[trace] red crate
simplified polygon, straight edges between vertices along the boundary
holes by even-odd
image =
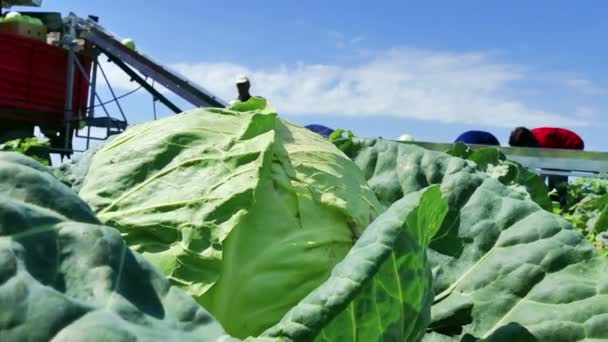
[[[0,120],[10,120],[37,125],[60,127],[64,125],[64,113],[67,83],[67,73],[68,51],[62,48],[53,46],[44,42],[11,33],[0,32]],[[75,66],[73,107],[74,118],[85,114],[89,90],[88,82],[77,66]],[[91,58],[80,55],[78,57],[89,78],[91,66]]]

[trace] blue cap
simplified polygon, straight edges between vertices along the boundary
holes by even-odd
[[[304,127],[308,129],[310,129],[309,130],[325,137],[329,137],[334,131],[334,130],[328,127],[321,125],[315,124],[311,124]]]
[[[472,131],[467,131],[461,134],[454,142],[462,142],[466,144],[471,144],[490,145],[501,146],[498,140],[495,136],[490,133],[485,131],[481,131],[471,130]]]

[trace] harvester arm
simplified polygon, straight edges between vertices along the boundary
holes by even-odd
[[[76,23],[79,34],[82,38],[94,44],[112,60],[118,60],[140,72],[144,76],[153,80],[187,101],[197,107],[225,107],[227,103],[196,84],[185,77],[155,61],[141,52],[130,48],[122,44],[121,40],[98,24],[92,20],[81,18],[72,13],[68,16],[68,20]],[[157,93],[155,97],[160,99]]]

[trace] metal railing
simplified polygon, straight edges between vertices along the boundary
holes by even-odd
[[[471,149],[487,148],[489,147],[498,149],[510,159],[515,161],[540,174],[545,175],[558,175],[578,177],[587,177],[608,178],[608,152],[584,151],[557,149],[527,148],[502,147],[485,145],[468,145]],[[411,142],[403,142],[401,143],[417,145],[430,150],[441,151],[446,151],[455,146],[451,143]]]

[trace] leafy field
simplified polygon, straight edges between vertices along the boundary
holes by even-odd
[[[590,242],[604,255],[608,255],[608,180],[602,179],[580,178],[567,183],[567,191],[566,204],[562,207],[555,208],[555,213],[560,215],[572,223],[572,225],[585,235]]]
[[[567,183],[561,185],[566,195],[563,201],[559,201],[557,197],[557,190],[550,193],[544,183],[543,177],[529,171],[519,164],[509,160],[496,149],[488,148],[473,151],[469,149],[463,143],[456,143],[454,148],[446,153],[474,162],[477,169],[497,179],[508,187],[529,195],[529,197],[545,210],[550,211],[561,216],[570,222],[604,255],[608,254],[608,196],[608,180],[596,178],[582,178],[572,179]]]
[[[13,308],[0,315],[0,341],[72,341],[76,340],[147,341],[573,341],[608,339],[608,262],[602,254],[607,187],[605,181],[579,180],[571,183],[565,208],[554,208],[542,178],[506,158],[493,148],[473,152],[461,144],[444,154],[393,141],[334,135],[330,141],[279,118],[265,100],[254,100],[225,109],[200,109],[133,127],[111,141],[58,168],[49,168],[13,151],[0,153],[0,305]]]

